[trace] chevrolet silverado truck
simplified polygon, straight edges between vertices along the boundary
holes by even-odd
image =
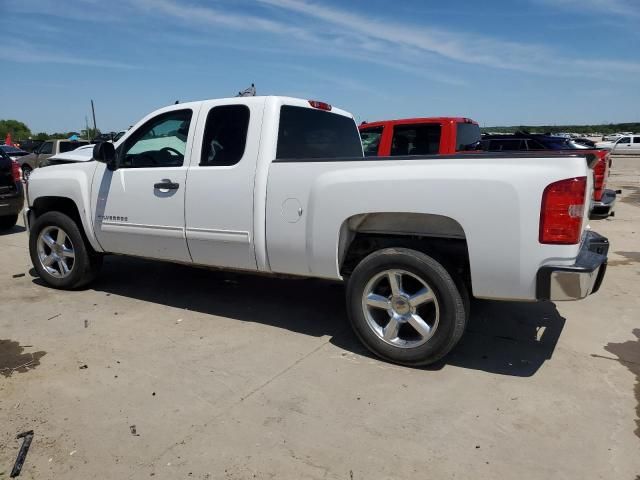
[[[364,157],[356,122],[349,113],[322,102],[271,96],[211,100],[172,105],[149,114],[128,131],[115,145],[104,141],[93,148],[93,160],[52,166],[34,171],[28,184],[25,220],[29,230],[29,252],[36,271],[51,288],[73,289],[88,285],[98,274],[104,254],[112,253],[224,269],[345,281],[348,317],[357,335],[372,352],[387,360],[406,365],[425,365],[444,357],[460,339],[467,323],[470,297],[527,301],[581,299],[598,290],[606,271],[608,240],[589,229],[585,211],[593,190],[592,157],[573,154],[558,156],[522,153],[436,156]]]

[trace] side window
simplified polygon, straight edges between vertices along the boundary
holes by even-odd
[[[631,141],[630,137],[623,137],[617,142],[620,144],[627,144],[631,143]]]
[[[360,131],[361,139],[365,156],[377,156],[380,143],[383,131],[383,127],[377,127]]]
[[[179,167],[183,165],[192,114],[192,110],[178,110],[162,114],[148,121],[134,133],[122,147],[120,155],[120,167],[129,168]]]
[[[391,156],[439,154],[441,129],[440,124],[431,124],[429,125],[407,125],[394,127],[394,131],[392,141]]]
[[[633,138],[633,143],[638,144],[640,143],[640,136],[637,136]]]
[[[38,153],[41,154],[52,154],[53,148],[53,142],[45,142],[40,148]]]
[[[244,105],[226,105],[212,108],[207,115],[201,155],[200,166],[229,166],[237,164],[243,157],[245,149],[250,116],[250,109]]]

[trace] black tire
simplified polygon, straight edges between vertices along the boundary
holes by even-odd
[[[8,230],[12,228],[16,225],[18,219],[18,215],[16,214],[17,215],[5,216],[0,217],[0,230]]]
[[[468,314],[468,301],[466,292],[461,292],[455,281],[444,267],[434,259],[420,252],[404,248],[389,248],[374,252],[361,261],[354,270],[347,284],[347,308],[352,327],[359,338],[368,349],[379,357],[392,362],[409,366],[424,366],[437,361],[449,353],[458,342],[465,330]],[[427,284],[435,297],[438,309],[434,316],[438,314],[438,322],[437,326],[426,342],[411,348],[404,348],[393,345],[382,339],[369,324],[363,303],[363,297],[369,282],[387,270],[397,270],[407,272],[419,280]],[[383,311],[382,317],[391,315]]]
[[[23,178],[24,180],[28,180],[29,177],[32,172],[32,168],[28,165],[26,164],[21,166]]]
[[[94,252],[75,221],[61,212],[52,211],[39,216],[31,226],[29,240],[29,250],[33,265],[41,279],[53,288],[70,290],[85,286],[95,279],[99,272],[102,265],[102,256]],[[38,249],[37,244],[40,233],[47,227],[57,227],[64,231],[72,243],[75,255],[70,272],[66,277],[60,278],[54,276],[45,269],[38,256]]]

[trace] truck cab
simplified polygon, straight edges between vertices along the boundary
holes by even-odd
[[[427,117],[373,122],[363,122],[359,127],[364,149],[365,156],[383,156],[430,155],[434,154],[447,155],[465,151],[476,150],[481,134],[478,123],[468,118],[456,117]]]

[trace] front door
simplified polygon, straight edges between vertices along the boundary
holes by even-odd
[[[197,113],[190,108],[176,106],[146,120],[117,149],[118,169],[111,172],[104,164],[100,164],[94,178],[92,191],[94,228],[97,238],[103,249],[108,252],[184,262],[191,262],[186,242],[184,224],[185,190],[186,173],[189,164],[194,124]]]

